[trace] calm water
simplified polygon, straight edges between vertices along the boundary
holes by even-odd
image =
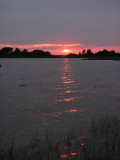
[[[112,114],[118,116],[120,115],[120,61],[92,61],[77,59],[68,59],[62,58],[64,59],[1,59],[0,62],[2,66],[0,69],[0,135],[5,138],[10,137],[14,135],[20,139],[24,138],[26,139],[32,135],[38,133],[44,133],[45,130],[48,129],[54,130],[55,133],[62,133],[67,129],[72,128],[75,124],[76,126],[81,123],[88,124],[91,117],[93,116],[97,117],[101,115]]]

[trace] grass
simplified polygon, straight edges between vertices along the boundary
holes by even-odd
[[[15,143],[15,139],[14,137],[10,146],[1,146],[0,149],[0,160],[63,160],[61,159],[70,160],[119,160],[120,158],[120,119],[116,117],[112,116],[113,117],[102,117],[99,119],[91,118],[91,121],[90,126],[86,127],[87,131],[81,128],[81,129],[75,128],[70,130],[69,132],[65,133],[64,137],[60,137],[56,138],[53,134],[46,131],[46,135],[43,137],[37,136],[39,137],[34,137],[28,145],[27,145],[16,147]]]

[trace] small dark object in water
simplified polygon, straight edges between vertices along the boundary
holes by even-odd
[[[1,63],[0,66],[1,67],[2,67]]]
[[[18,85],[22,87],[23,86],[28,85],[26,84],[20,84],[22,85]]]

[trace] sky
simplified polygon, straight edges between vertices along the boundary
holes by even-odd
[[[114,50],[120,52],[120,0],[0,0],[0,48],[7,46],[15,48],[20,48],[21,50],[25,48],[31,51],[32,50],[38,49],[46,51],[49,51],[53,54],[61,54],[74,53],[78,54],[80,52],[84,49],[91,49],[95,52],[102,49]]]

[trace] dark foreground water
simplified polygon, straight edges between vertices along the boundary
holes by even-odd
[[[2,66],[0,69],[0,138],[8,141],[9,138],[10,142],[13,135],[21,142],[25,142],[32,136],[36,134],[43,134],[47,130],[52,130],[56,135],[61,134],[74,126],[78,126],[81,124],[88,125],[91,117],[98,117],[102,115],[111,115],[120,116],[120,61],[99,60],[95,61],[96,60],[69,59],[65,58],[61,59],[43,59],[45,58],[37,59],[24,59],[0,59]]]

